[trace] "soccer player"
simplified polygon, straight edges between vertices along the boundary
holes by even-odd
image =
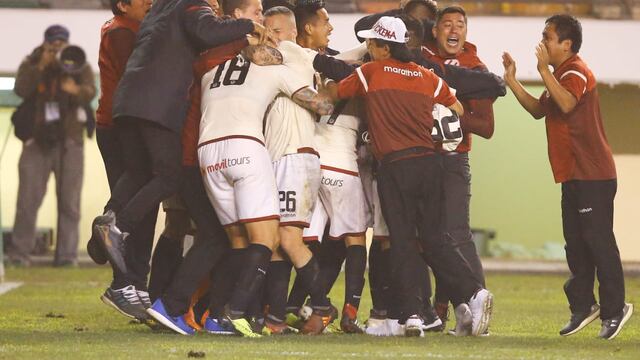
[[[452,286],[454,303],[466,310],[459,321],[469,334],[479,335],[487,329],[491,314],[492,296],[474,277],[463,257],[447,243],[440,225],[440,156],[436,153],[431,134],[433,119],[431,113],[434,103],[440,103],[462,114],[464,110],[447,85],[433,73],[411,62],[411,55],[405,43],[406,27],[400,19],[383,16],[371,30],[358,33],[361,37],[366,38],[369,52],[374,61],[364,65],[338,85],[329,86],[328,90],[334,98],[342,99],[360,96],[365,98],[367,119],[375,157],[381,163],[377,176],[382,211],[391,235],[391,283],[394,300],[390,305],[388,320],[375,332],[367,332],[373,335],[388,336],[396,335],[423,336],[422,321],[418,315],[422,305],[418,293],[419,285],[414,271],[422,260],[418,255],[417,232],[420,244],[428,258],[429,264]]]
[[[587,65],[578,54],[582,43],[582,30],[580,22],[570,15],[554,15],[546,20],[541,42],[536,46],[537,68],[546,88],[539,98],[532,96],[516,78],[516,63],[508,52],[503,54],[505,81],[523,107],[536,119],[545,118],[550,163],[556,183],[561,183],[562,195],[561,206],[566,256],[571,275],[564,287],[572,315],[568,323],[559,333],[563,336],[573,335],[598,317],[602,318],[602,327],[599,336],[605,339],[615,338],[633,313],[633,305],[624,303],[625,294],[624,279],[619,252],[613,231],[613,207],[617,186],[615,164],[604,130],[600,109],[596,79]],[[596,301],[593,292],[595,274],[598,278],[600,306]]]
[[[361,103],[356,100],[345,100],[338,104],[334,113],[320,119],[316,126],[314,142],[320,154],[321,172],[321,180],[319,200],[315,207],[310,227],[303,232],[306,240],[318,240],[323,238],[324,232],[328,231],[328,242],[343,241],[346,247],[345,272],[345,297],[340,325],[343,331],[349,333],[362,333],[356,317],[364,284],[364,274],[366,266],[366,244],[365,233],[368,226],[368,212],[362,183],[359,177],[356,149],[360,121]],[[321,1],[313,4],[305,5],[298,4],[295,11],[298,28],[298,44],[322,54],[329,45],[328,37],[332,30],[328,14]],[[323,271],[326,291],[329,291],[335,279],[343,261],[340,257],[339,262],[331,262]],[[364,49],[353,60],[359,60],[365,54]],[[324,243],[323,248],[328,249]]]
[[[280,206],[276,182],[269,154],[265,147],[262,129],[263,116],[268,106],[279,93],[292,97],[298,104],[321,114],[327,114],[334,110],[330,100],[320,96],[307,85],[308,81],[301,80],[295,71],[285,66],[262,67],[253,65],[241,55],[210,70],[202,79],[202,115],[198,153],[201,168],[209,197],[231,242],[249,243],[244,259],[243,269],[226,309],[226,315],[236,330],[246,336],[259,336],[251,328],[245,317],[249,302],[256,296],[263,283],[273,250],[279,241]],[[286,48],[288,42],[283,42],[280,46]]]
[[[191,67],[196,56],[203,50],[245,37],[248,33],[256,33],[261,37],[269,36],[261,25],[245,19],[235,20],[222,20],[217,18],[209,4],[203,0],[157,0],[141,26],[137,41],[114,96],[112,113],[118,130],[119,138],[126,153],[124,173],[115,187],[106,208],[116,215],[96,217],[93,231],[111,264],[122,272],[126,272],[126,265],[123,257],[126,237],[140,225],[145,215],[158,206],[159,202],[176,193],[180,185],[181,153],[180,135],[188,107],[188,89],[192,79]]]
[[[280,250],[285,253],[274,252],[267,276],[266,288],[269,312],[265,320],[265,326],[274,334],[285,333],[288,328],[285,322],[287,295],[291,269],[291,264],[282,257],[286,254],[293,264],[299,277],[310,293],[310,304],[315,311],[301,330],[306,334],[321,334],[328,323],[323,317],[335,317],[334,310],[326,296],[326,292],[319,277],[319,264],[309,249],[303,242],[303,229],[309,227],[320,185],[320,162],[318,153],[314,148],[315,114],[301,107],[288,97],[280,95],[270,106],[266,116],[265,131],[266,146],[272,159],[280,201]],[[304,49],[295,44],[297,33],[294,14],[290,9],[281,6],[269,9],[265,14],[265,26],[281,41],[288,41],[288,52],[284,55],[292,59],[286,63],[288,67],[295,70],[308,86],[313,86],[315,72],[312,64],[315,52],[308,49]]]
[[[112,191],[124,170],[124,156],[118,138],[117,129],[112,122],[112,99],[118,83],[124,72],[127,61],[133,50],[140,23],[151,7],[152,0],[111,0],[111,7],[114,17],[102,26],[99,56],[101,94],[98,108],[96,112],[97,122],[96,138],[105,167],[109,186]],[[125,255],[128,271],[124,273],[114,268],[112,282],[101,297],[102,301],[128,316],[140,319],[148,318],[145,310],[150,304],[147,288],[147,276],[149,272],[149,263],[157,214],[157,209],[148,213],[137,231],[133,233]],[[87,245],[87,250],[92,259],[99,264],[104,264],[108,261],[93,235]]]
[[[276,50],[263,45],[256,46],[259,42],[251,36],[214,48],[202,53],[193,66],[194,82],[190,90],[191,103],[182,134],[184,181],[180,194],[197,227],[196,241],[175,272],[171,283],[159,300],[154,302],[150,315],[172,330],[185,335],[193,334],[195,329],[203,328],[207,332],[217,334],[233,334],[233,327],[227,322],[221,321],[224,305],[227,301],[241,267],[245,250],[244,244],[236,244],[227,254],[228,239],[206,194],[199,168],[197,151],[201,116],[201,78],[213,68],[235,57],[241,52],[253,62],[259,65],[282,64],[282,56]],[[193,312],[188,311],[192,296],[201,282],[211,272],[213,286],[210,291],[209,315],[195,320]],[[262,14],[259,0],[228,0],[225,5],[232,18],[248,19],[258,23],[262,23]]]
[[[442,150],[444,171],[443,175],[442,190],[446,195],[444,198],[445,220],[444,228],[452,245],[458,248],[471,267],[478,281],[484,285],[484,277],[482,265],[474,244],[470,226],[471,173],[468,153],[471,149],[471,135],[475,134],[487,139],[492,137],[494,129],[493,103],[495,98],[490,99],[473,99],[462,102],[467,112],[461,118],[461,122],[464,138],[461,144],[453,151]],[[435,42],[423,48],[423,55],[429,60],[439,63],[486,71],[486,67],[478,57],[476,47],[467,41],[467,18],[463,7],[451,6],[439,11],[433,31]],[[435,309],[443,321],[447,320],[448,305],[451,291],[440,278],[439,274],[435,272],[436,284]]]

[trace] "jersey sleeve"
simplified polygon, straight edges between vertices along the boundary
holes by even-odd
[[[579,101],[587,89],[587,75],[584,70],[578,67],[574,67],[566,71],[560,76],[559,81],[560,85],[567,90]]]
[[[368,63],[356,69],[351,75],[350,75],[341,81],[338,85],[338,97],[341,99],[346,99],[358,96],[364,96],[368,91],[368,85],[367,74],[369,74],[369,68]]]
[[[285,66],[281,66],[280,71],[278,75],[279,85],[279,90],[283,93],[289,97],[292,97],[295,93],[304,88],[309,87],[308,83],[303,80],[298,73],[291,69]]]
[[[434,82],[434,86],[435,90],[433,95],[435,103],[438,103],[448,107],[456,103],[457,99],[446,82],[441,78],[429,71],[426,70],[423,72],[431,74]]]

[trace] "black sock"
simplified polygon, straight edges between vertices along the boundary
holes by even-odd
[[[293,285],[289,293],[288,299],[287,301],[286,312],[295,312],[297,316],[297,312],[303,305],[307,298],[308,294],[308,290],[305,285],[301,278],[296,274],[295,280]],[[317,258],[320,251],[321,243],[317,240],[307,241],[305,243],[312,253],[313,256]]]
[[[182,261],[182,254],[183,250],[182,241],[172,239],[162,234],[158,239],[157,243],[152,255],[150,276],[149,283],[149,295],[152,302],[161,297],[169,287]]]
[[[240,275],[228,306],[231,316],[237,318],[244,316],[247,312],[250,301],[258,295],[264,281],[272,252],[268,247],[258,244],[250,244],[247,249],[243,266],[244,269]]]
[[[271,261],[266,281],[266,291],[267,303],[269,307],[269,312],[268,316],[278,323],[285,320],[287,300],[287,295],[292,266],[288,261],[280,260],[280,261]]]
[[[364,274],[366,266],[366,247],[361,245],[355,245],[347,247],[346,252],[345,277],[345,304],[350,304],[356,308],[359,308],[360,300],[365,281],[364,278]]]
[[[326,295],[327,291],[323,286],[320,276],[320,267],[315,257],[312,257],[307,264],[300,268],[296,269],[297,275],[302,281],[310,294],[311,306],[314,307],[326,307],[330,305],[330,303]]]
[[[380,295],[381,297],[381,284],[380,280],[381,262],[382,249],[380,241],[376,240],[373,240],[370,247],[369,252],[369,260],[368,274],[370,289],[370,293],[372,301],[372,306],[374,310],[378,310],[381,305]]]
[[[327,237],[325,237],[322,242],[318,260],[320,267],[321,278],[323,282],[323,287],[328,294],[332,288],[342,268],[342,265],[346,257],[346,248],[343,240],[331,240]]]
[[[241,249],[231,249],[226,257],[218,263],[218,264],[213,270],[211,276],[210,301],[209,307],[210,317],[216,319],[221,318],[223,314],[225,305],[229,300],[234,289],[241,270],[241,265],[244,264],[244,256],[247,249],[243,248]]]

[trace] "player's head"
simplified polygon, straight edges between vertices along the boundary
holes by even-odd
[[[224,0],[222,3],[222,7],[224,15],[230,16],[236,19],[248,19],[258,23],[262,24],[263,20],[263,15],[262,13],[263,9],[261,0]]]
[[[324,0],[299,0],[294,10],[298,34],[298,42],[309,48],[318,49],[322,49],[327,47],[329,42],[329,37],[333,29],[330,23],[329,15],[326,10]]]
[[[416,19],[421,21],[428,20],[435,20],[438,10],[436,1],[430,0],[410,0],[406,2],[403,8],[403,12],[408,15]]]
[[[579,52],[582,42],[582,28],[580,22],[574,17],[570,15],[554,15],[545,21],[546,25],[542,35],[543,37],[542,41],[549,54],[551,65],[558,65],[568,57]]]
[[[149,11],[152,5],[152,0],[110,0],[111,9],[114,15],[120,15],[141,22]]]
[[[399,17],[404,23],[407,29],[407,40],[406,44],[409,49],[412,50],[420,49],[423,43],[424,35],[424,27],[422,22],[414,18],[409,16],[404,15]]]
[[[391,58],[403,62],[408,62],[412,61],[412,56],[406,44],[407,36],[407,29],[403,21],[399,18],[384,16],[379,19],[370,30],[359,31],[357,35],[362,38],[367,39],[367,48],[373,60],[383,60]]]
[[[207,3],[210,5],[216,16],[220,16],[221,14],[221,9],[220,4],[218,0],[207,0]]]
[[[276,6],[267,10],[264,15],[264,26],[273,31],[273,32],[279,41],[290,41],[295,42],[297,37],[297,30],[294,12],[283,6]]]
[[[462,50],[467,37],[467,18],[465,10],[461,7],[457,6],[450,6],[439,11],[436,19],[436,23],[433,29],[433,35],[436,40],[436,44],[441,55],[452,56],[459,54]]]

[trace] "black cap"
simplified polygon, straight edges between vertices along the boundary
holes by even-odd
[[[44,34],[44,38],[45,42],[51,43],[57,40],[61,40],[67,42],[69,41],[70,34],[68,29],[61,25],[50,25],[46,30]]]

